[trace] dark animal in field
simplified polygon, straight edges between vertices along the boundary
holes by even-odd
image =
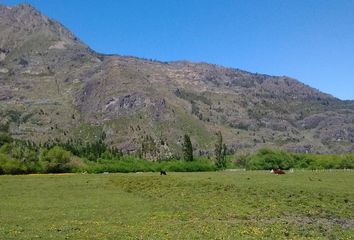
[[[280,169],[273,169],[272,168],[271,173],[273,173],[278,175],[285,174],[285,171],[284,171]]]
[[[160,175],[162,176],[163,175],[167,175],[166,171],[160,171]]]

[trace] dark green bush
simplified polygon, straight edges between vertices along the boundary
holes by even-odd
[[[40,162],[42,166],[43,171],[47,173],[58,173],[69,172],[73,170],[72,159],[73,157],[71,153],[58,146],[54,146],[54,147],[48,150],[47,149],[43,149],[40,154]]]
[[[247,162],[246,167],[247,169],[258,170],[269,170],[274,168],[287,169],[292,168],[294,165],[294,159],[292,155],[286,152],[273,150],[264,148],[265,149],[261,149],[255,154],[250,156]]]
[[[341,155],[327,154],[304,154],[290,153],[282,151],[269,149],[260,149],[254,154],[247,157],[247,159],[241,159],[242,161],[240,163],[246,162],[246,168],[252,170],[269,170],[273,168],[287,169],[291,168],[304,169],[354,169],[354,154],[345,154]]]
[[[354,169],[354,155],[352,154],[346,154],[342,156],[342,160],[340,164],[340,168],[347,169]]]
[[[18,160],[12,158],[7,155],[0,153],[0,174],[20,174],[27,173],[27,168],[24,163]]]

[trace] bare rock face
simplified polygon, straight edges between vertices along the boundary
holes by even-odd
[[[144,97],[136,93],[132,93],[124,96],[122,96],[115,98],[111,98],[107,104],[106,105],[104,111],[114,112],[118,113],[123,111],[127,111],[128,112],[137,110],[142,108],[146,106],[146,103]]]
[[[312,88],[292,78],[263,75],[204,63],[194,63],[185,61],[169,62],[162,62],[136,58],[98,54],[75,37],[72,33],[59,23],[45,16],[29,5],[23,4],[14,7],[0,6],[0,131],[9,131],[14,137],[41,142],[57,139],[65,141],[70,138],[78,138],[91,142],[105,131],[107,144],[121,148],[126,151],[135,151],[139,149],[146,138],[155,143],[161,143],[160,152],[180,152],[182,136],[186,133],[190,134],[197,152],[209,154],[214,145],[216,131],[221,131],[230,150],[252,150],[265,146],[275,147],[298,152],[338,152],[353,151],[354,142],[354,102],[341,100]]]

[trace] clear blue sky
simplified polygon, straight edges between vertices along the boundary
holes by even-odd
[[[92,48],[98,52],[137,56],[165,61],[180,60],[203,61],[260,73],[291,76],[305,83],[342,99],[354,99],[354,0],[160,0],[48,0],[29,0],[25,1],[9,0],[0,0],[2,4],[12,5],[22,2],[30,3],[48,16],[61,22]]]

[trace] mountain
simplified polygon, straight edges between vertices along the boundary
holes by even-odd
[[[31,6],[26,4],[21,4],[13,7],[0,6],[0,130],[9,132],[13,137],[40,142],[74,139],[89,141],[104,137],[104,141],[109,145],[120,148],[126,152],[137,151],[145,139],[151,139],[159,145],[161,154],[179,153],[181,146],[184,133],[190,134],[196,152],[204,154],[209,152],[213,149],[216,131],[221,131],[230,151],[249,151],[266,146],[274,147],[299,152],[346,152],[354,150],[354,102],[341,100],[312,88],[294,79],[283,76],[270,76],[204,63],[195,63],[185,61],[163,62],[132,57],[100,54],[92,50],[61,24],[43,15]]]

